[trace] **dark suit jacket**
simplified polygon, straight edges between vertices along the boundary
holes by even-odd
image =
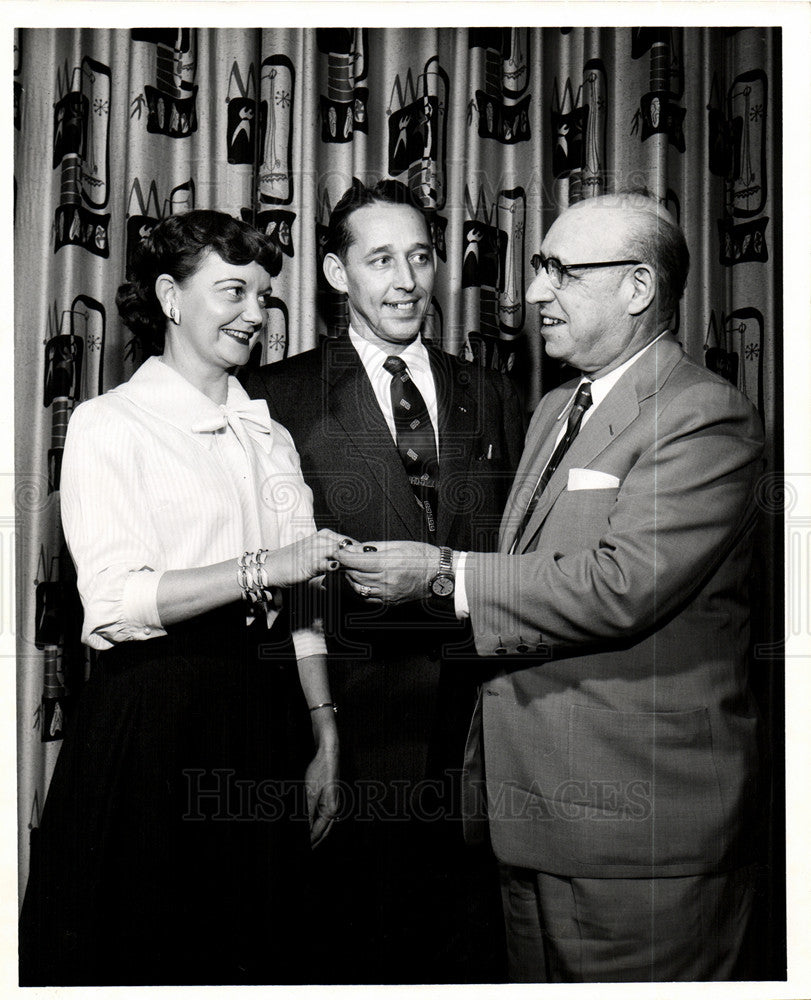
[[[762,428],[754,408],[734,387],[689,359],[669,335],[648,350],[620,379],[574,441],[533,514],[516,555],[507,555],[530,490],[552,447],[551,439],[575,382],[547,394],[536,412],[502,525],[498,554],[470,555],[465,577],[476,646],[481,655],[499,656],[494,677],[484,685],[468,748],[471,779],[478,772],[477,744],[483,738],[492,843],[498,857],[506,862],[567,876],[630,877],[695,874],[739,863],[753,842],[756,813],[756,712],[747,687],[748,594],[755,483],[761,470]]]
[[[316,349],[264,367],[245,378],[250,395],[267,400],[271,416],[289,429],[300,455],[303,475],[313,492],[316,523],[361,540],[416,539],[460,549],[492,550],[523,442],[524,423],[519,400],[508,378],[429,347],[438,403],[440,484],[436,535],[429,536],[402,463],[359,356],[347,338],[325,341]],[[401,605],[390,609],[373,608],[358,599],[350,587],[337,585],[341,575],[330,582],[327,622],[335,699],[341,701],[342,741],[353,776],[422,778],[431,734],[449,737],[447,725],[437,725],[440,649],[450,658],[473,655],[469,628],[430,602]],[[464,732],[453,758],[461,765]],[[450,710],[464,715],[464,708],[450,697]]]

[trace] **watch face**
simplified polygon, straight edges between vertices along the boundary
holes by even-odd
[[[436,596],[445,597],[450,596],[454,591],[454,581],[452,577],[440,575],[433,579],[431,586],[433,592]]]

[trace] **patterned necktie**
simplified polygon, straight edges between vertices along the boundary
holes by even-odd
[[[591,388],[591,383],[587,381],[581,384],[577,391],[568,419],[566,431],[554,450],[538,481],[528,504],[514,540],[510,551],[514,552],[521,537],[534,511],[543,492],[579,431],[583,416],[587,409],[592,405]]]
[[[436,528],[438,474],[439,470],[434,431],[424,399],[412,380],[405,362],[398,356],[389,356],[382,366],[392,375],[391,388],[391,397],[396,434],[397,447],[418,503],[423,510],[429,531],[434,532]]]

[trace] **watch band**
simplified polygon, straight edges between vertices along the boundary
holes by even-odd
[[[440,558],[438,570],[431,582],[431,591],[434,596],[441,598],[448,598],[453,595],[455,587],[455,576],[453,571],[452,554],[452,548],[443,545],[440,549]]]
[[[453,576],[452,553],[452,549],[447,546],[440,546],[440,557],[438,575],[444,575]]]

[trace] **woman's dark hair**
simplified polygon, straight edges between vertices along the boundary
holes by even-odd
[[[222,212],[198,209],[163,219],[133,250],[128,271],[128,281],[118,287],[116,303],[123,323],[134,335],[144,357],[163,352],[166,319],[155,293],[155,283],[158,276],[166,272],[180,282],[194,274],[209,251],[214,251],[229,264],[244,265],[255,261],[273,277],[281,270],[281,252],[270,239],[250,225]]]

